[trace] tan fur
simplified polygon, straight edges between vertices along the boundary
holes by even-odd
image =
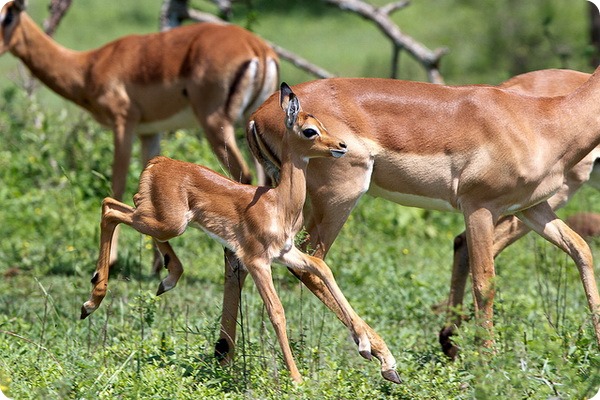
[[[497,244],[495,225],[503,216],[517,214],[528,226],[572,256],[578,266],[591,312],[597,341],[600,346],[600,300],[593,272],[591,253],[586,243],[553,213],[552,207],[561,201],[552,197],[564,190],[566,179],[581,175],[576,166],[583,161],[589,177],[590,159],[582,160],[600,144],[600,72],[596,74],[574,92],[564,97],[533,97],[498,87],[480,86],[447,87],[424,83],[381,79],[355,78],[326,79],[297,85],[293,90],[302,97],[305,109],[319,117],[332,133],[344,140],[353,151],[338,164],[322,159],[313,161],[309,167],[307,184],[311,207],[307,222],[310,244],[317,256],[324,257],[361,195],[368,192],[383,196],[390,200],[427,208],[450,209],[464,214],[478,324],[489,332],[482,340],[487,347],[492,344],[494,284],[494,250]],[[251,116],[259,134],[250,139],[252,151],[271,171],[276,171],[282,131],[275,123],[277,100],[271,97]],[[320,280],[307,274],[295,274],[334,311],[336,307]],[[513,233],[502,233],[503,237],[511,240]]]
[[[319,157],[339,157],[346,153],[346,145],[330,135],[318,120],[302,112],[293,94],[286,85],[282,90],[281,108],[286,110],[290,125],[283,138],[280,182],[276,188],[240,184],[201,166],[161,157],[153,158],[142,173],[138,191],[134,198],[135,208],[111,198],[104,199],[101,226],[100,254],[95,274],[92,279],[93,287],[90,299],[83,304],[81,317],[85,318],[98,308],[107,291],[111,239],[117,224],[124,223],[145,234],[152,236],[165,259],[169,273],[159,286],[158,295],[173,288],[183,272],[182,266],[168,242],[171,238],[181,235],[189,225],[200,228],[228,248],[251,275],[263,300],[279,341],[286,364],[294,381],[301,382],[301,377],[293,359],[287,338],[284,311],[273,285],[270,265],[275,261],[295,271],[313,274],[323,281],[340,311],[363,357],[371,359],[370,328],[354,311],[339,288],[328,266],[321,259],[304,254],[294,246],[294,237],[302,226],[302,209],[306,195],[306,171],[309,159]],[[395,360],[382,341],[377,344],[384,347],[377,352],[382,362],[381,371],[385,378],[398,383],[399,379],[395,369]],[[285,119],[280,111],[280,124]]]

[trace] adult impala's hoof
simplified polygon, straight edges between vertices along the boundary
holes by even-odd
[[[159,284],[159,285],[156,296],[157,295],[158,296],[174,288],[176,286],[174,285],[166,284],[164,280]]]
[[[454,334],[455,326],[448,326],[443,328],[442,328],[439,334],[439,342],[445,355],[449,357],[451,360],[455,360],[458,354],[459,349],[453,342],[451,338]]]
[[[158,296],[164,293],[165,291],[166,293],[166,290],[162,281],[159,285],[156,295]]]
[[[387,380],[397,384],[401,384],[402,382],[399,375],[395,369],[388,369],[390,370],[381,371],[383,378]]]
[[[96,310],[96,307],[94,307],[87,305],[85,305],[89,303],[87,302],[82,305],[80,319],[83,320],[93,312]]]
[[[226,363],[228,360],[230,349],[229,345],[226,339],[224,338],[220,338],[215,344],[214,353],[214,357],[221,363]]]

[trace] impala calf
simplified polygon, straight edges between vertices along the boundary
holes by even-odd
[[[573,92],[588,80],[592,75],[576,71],[551,69],[531,72],[519,75],[503,83],[499,87],[534,96],[562,96]],[[440,331],[439,340],[444,352],[453,359],[459,350],[450,339],[455,329],[462,321],[461,312],[466,283],[469,273],[469,259],[465,231],[454,239],[454,253],[450,294],[448,301],[448,325]],[[551,207],[555,210],[564,206],[577,191],[586,183],[600,191],[600,166],[597,162],[600,158],[600,149],[596,147],[565,174],[563,184],[560,188],[548,201]],[[508,215],[501,218],[495,225],[493,254],[495,258],[507,247],[529,232],[530,228],[513,215]],[[580,231],[569,224],[570,227],[583,237]],[[590,218],[599,226],[599,218]],[[594,228],[588,226],[587,231]]]
[[[206,23],[190,25],[159,33],[123,37],[94,50],[75,51],[62,47],[41,31],[24,10],[25,0],[0,1],[0,55],[9,51],[26,65],[33,75],[58,94],[88,111],[96,121],[114,131],[114,152],[112,168],[112,196],[120,201],[123,197],[134,137],[139,134],[142,146],[143,164],[160,152],[160,131],[201,126],[205,136],[216,156],[234,179],[244,183],[251,183],[251,173],[240,152],[235,140],[234,125],[255,110],[278,86],[278,57],[266,42],[246,30],[233,25]],[[116,237],[111,262],[116,261]]]
[[[366,193],[405,205],[463,213],[465,222],[477,324],[487,331],[482,344],[489,347],[493,344],[494,250],[495,225],[503,216],[515,214],[530,228],[571,256],[577,265],[583,285],[597,342],[600,347],[600,299],[594,275],[591,252],[586,242],[555,215],[548,200],[561,189],[572,168],[600,144],[600,73],[598,71],[575,92],[563,97],[532,97],[509,90],[481,85],[454,87],[417,82],[369,78],[338,78],[317,80],[295,86],[294,91],[302,98],[305,109],[317,115],[333,135],[342,139],[353,151],[335,164],[321,158],[310,163],[307,175],[307,187],[311,206],[307,221],[310,244],[318,257],[324,257],[361,196]],[[275,176],[280,169],[283,130],[277,123],[277,102],[272,96],[251,117],[257,133],[248,137],[254,154]],[[328,290],[317,277],[306,272],[292,272],[345,322]],[[225,293],[223,312],[232,317],[237,310],[226,308],[232,297],[239,297],[239,291]],[[377,354],[376,342],[372,342],[372,353]]]
[[[102,210],[100,252],[96,271],[92,278],[93,288],[90,299],[83,304],[81,316],[82,320],[98,308],[107,291],[111,238],[117,225],[123,222],[142,233],[153,237],[158,248],[164,257],[168,275],[159,285],[158,295],[175,287],[183,271],[182,265],[168,242],[171,238],[181,235],[189,225],[200,228],[235,253],[252,277],[263,300],[279,341],[286,364],[294,381],[301,382],[301,377],[293,359],[287,338],[284,311],[273,285],[271,270],[272,262],[280,263],[295,271],[303,271],[313,274],[323,281],[347,324],[362,356],[371,359],[370,329],[354,311],[340,290],[329,268],[322,260],[303,253],[294,246],[294,237],[303,225],[302,210],[306,195],[306,171],[310,158],[338,158],[346,154],[346,144],[328,133],[323,124],[313,116],[302,111],[299,101],[286,84],[281,85],[280,106],[285,112],[285,119],[279,111],[280,124],[284,118],[285,133],[282,138],[282,162],[279,183],[276,188],[240,184],[201,166],[161,157],[153,158],[141,174],[138,192],[134,197],[135,208],[111,198],[104,199]],[[386,379],[399,383],[399,377],[395,370],[395,360],[383,342],[377,342],[384,349],[378,351],[382,360],[381,372]],[[249,134],[253,134],[254,126],[250,123]]]

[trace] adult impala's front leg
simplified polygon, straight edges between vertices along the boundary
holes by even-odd
[[[550,206],[546,201],[522,212],[518,215],[528,226],[547,240],[566,252],[574,261],[578,268],[592,318],[592,322],[598,346],[600,347],[600,298],[594,274],[592,254],[588,245],[584,240],[565,223],[558,218]]]
[[[481,207],[471,209],[465,205],[464,209],[467,243],[469,250],[470,267],[472,276],[476,323],[481,330],[477,336],[484,347],[491,347],[493,343],[493,305],[495,293],[495,270],[493,254],[494,227],[495,217],[489,209]]]
[[[141,146],[142,165],[145,166],[149,160],[160,154],[161,144],[161,136],[160,132],[155,134],[145,134],[140,136]],[[163,267],[167,267],[167,263],[163,263],[163,258],[156,245],[152,248],[154,249],[152,271],[158,278]]]

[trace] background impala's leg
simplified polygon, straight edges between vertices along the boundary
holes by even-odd
[[[223,364],[229,363],[233,358],[234,354],[236,333],[238,321],[237,320],[242,288],[248,273],[246,269],[236,255],[230,249],[224,249],[224,256],[225,272],[223,305],[221,317],[221,326],[219,339],[215,345],[215,357]]]
[[[227,119],[220,116],[214,115],[209,118],[204,125],[205,127],[205,134],[214,152],[222,164],[227,168],[231,175],[231,178],[241,183],[250,184],[252,180],[252,175],[237,145],[235,138],[235,130],[232,122]]]
[[[118,201],[122,201],[126,186],[127,173],[130,164],[133,141],[133,124],[127,122],[124,117],[116,117],[113,129],[113,143],[114,149],[112,169],[112,197]],[[119,228],[117,227],[113,235],[110,258],[110,265],[115,265],[118,255],[118,246]]]
[[[560,219],[556,215],[546,201],[520,213],[519,217],[533,230],[568,254],[575,262],[578,268],[588,304],[592,317],[592,322],[598,346],[600,347],[600,298],[594,274],[592,254],[588,245],[582,238]]]
[[[143,168],[145,167],[148,161],[154,157],[160,155],[160,149],[161,133],[155,134],[146,134],[140,136],[141,142],[141,154]],[[163,257],[155,244],[154,251],[152,269],[153,274],[158,277],[162,270],[162,268],[167,266],[167,262],[163,262]]]
[[[109,276],[111,248],[113,235],[118,224],[126,221],[131,222],[131,215],[135,212],[133,208],[112,198],[107,198],[103,200],[102,209],[102,213],[100,229],[100,251],[96,270],[91,280],[93,286],[91,295],[88,301],[83,304],[81,312],[81,319],[85,318],[98,308],[106,294]]]
[[[292,380],[298,383],[302,382],[302,378],[294,360],[289,343],[286,330],[286,320],[283,307],[275,290],[272,279],[271,268],[269,264],[265,262],[259,263],[252,263],[246,262],[245,264],[257,287],[263,301],[276,334],[281,348],[286,365],[290,373]]]
[[[494,217],[491,211],[485,208],[477,208],[471,211],[466,206],[464,209],[467,243],[469,250],[470,265],[471,269],[476,321],[478,327],[482,329],[477,335],[478,340],[485,347],[491,347],[493,343],[493,304],[495,293],[495,274],[493,253],[494,227]]]

